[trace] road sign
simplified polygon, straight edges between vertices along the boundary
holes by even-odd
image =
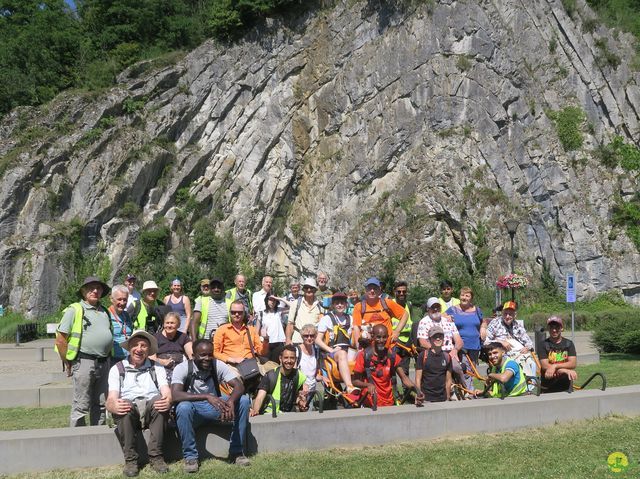
[[[575,275],[571,273],[567,274],[566,291],[566,303],[576,303],[576,292]]]

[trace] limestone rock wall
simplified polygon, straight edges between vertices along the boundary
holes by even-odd
[[[559,0],[438,1],[404,9],[370,1],[340,2],[296,22],[270,26],[270,33],[224,48],[209,41],[172,66],[136,65],[120,76],[117,87],[97,95],[65,93],[44,108],[15,110],[0,125],[0,155],[15,158],[0,179],[0,300],[35,316],[56,309],[59,284],[66,278],[63,256],[68,248],[68,225],[74,218],[81,224],[82,250],[87,254],[104,244],[115,276],[119,277],[140,229],[162,217],[174,228],[176,191],[186,186],[207,212],[222,211],[218,228],[229,229],[258,265],[293,276],[327,269],[336,284],[353,284],[378,271],[386,256],[399,254],[400,275],[412,281],[429,280],[437,256],[449,251],[475,259],[474,228],[488,226],[489,275],[508,273],[509,241],[503,221],[514,216],[521,221],[516,237],[518,269],[537,276],[544,258],[559,281],[569,272],[576,272],[581,296],[618,287],[630,301],[640,302],[639,255],[623,231],[612,230],[610,219],[614,196],[634,194],[636,182],[601,166],[591,150],[617,133],[634,142],[640,141],[638,75],[625,60],[615,69],[600,62],[602,40],[623,59],[633,57],[632,37],[599,26],[591,33],[582,31],[583,20],[594,15],[579,1],[579,14],[569,18]],[[576,105],[586,113],[585,146],[579,151],[565,153],[547,112]],[[136,221],[121,217],[124,202],[139,204],[143,214]]]

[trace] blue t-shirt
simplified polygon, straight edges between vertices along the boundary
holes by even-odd
[[[464,343],[464,348],[471,350],[477,350],[481,349],[480,336],[480,327],[482,323],[483,314],[480,308],[476,305],[476,310],[472,312],[466,312],[456,305],[447,309],[446,313],[453,317],[455,324]]]
[[[513,376],[505,384],[506,394],[509,394],[515,387],[519,383],[520,379],[520,368],[518,364],[513,360],[509,358],[505,366],[505,373],[508,369],[513,372]]]

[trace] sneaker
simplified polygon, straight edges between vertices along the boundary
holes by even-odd
[[[151,466],[154,471],[160,474],[168,473],[169,472],[169,468],[164,460],[162,456],[157,456],[155,457],[150,457],[149,460]]]
[[[230,462],[238,466],[249,466],[250,462],[248,458],[243,454],[238,454],[240,455],[233,456],[230,458]]]
[[[128,461],[130,462],[126,462],[123,471],[124,476],[129,477],[134,477],[138,476],[139,472],[139,470],[138,465],[136,461]]]
[[[194,473],[198,472],[199,468],[198,460],[197,458],[194,458],[190,459],[184,459],[184,462],[183,469],[185,473]]]

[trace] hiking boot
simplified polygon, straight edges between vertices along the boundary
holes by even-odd
[[[149,460],[151,466],[154,471],[160,474],[168,473],[169,472],[169,468],[164,460],[162,456],[157,456],[155,457],[150,457]]]
[[[138,476],[139,472],[139,470],[138,465],[136,461],[129,461],[125,463],[125,465],[123,471],[124,476],[129,477],[134,477]]]
[[[249,466],[250,462],[248,458],[243,454],[238,454],[240,455],[231,456],[230,461],[231,463],[236,465],[239,466]]]
[[[185,459],[184,462],[183,469],[185,473],[194,473],[198,472],[199,468],[198,459],[194,458],[192,459]]]

